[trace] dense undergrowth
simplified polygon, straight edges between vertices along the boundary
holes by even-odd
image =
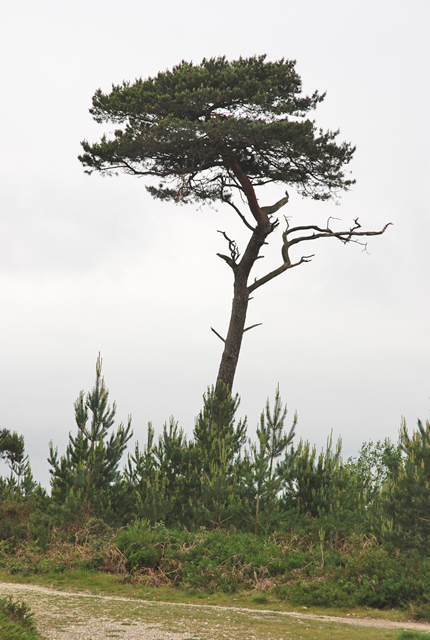
[[[422,619],[430,619],[430,422],[420,423],[411,437],[403,423],[397,446],[389,442],[365,443],[356,459],[342,460],[340,441],[335,447],[329,438],[326,449],[319,454],[308,442],[295,442],[296,416],[289,429],[285,429],[286,411],[277,392],[272,410],[268,402],[260,418],[255,444],[247,438],[247,421],[234,421],[239,402],[221,385],[205,394],[203,408],[198,417],[190,440],[172,419],[157,441],[151,424],[144,449],[137,445],[123,472],[118,466],[132,432],[130,422],[113,431],[116,406],[110,407],[99,360],[95,387],[86,397],[82,392],[74,405],[78,434],[70,437],[66,453],[60,457],[51,442],[48,459],[52,476],[50,496],[33,479],[21,436],[0,430],[0,454],[11,465],[10,477],[0,479],[0,569],[14,575],[59,574],[72,570],[102,571],[117,575],[119,581],[155,586],[164,585],[199,593],[251,591],[263,599],[265,595],[302,606],[401,608]]]
[[[246,590],[288,602],[292,605],[354,608],[358,606],[405,609],[417,619],[430,619],[430,559],[416,550],[409,551],[384,548],[374,537],[353,534],[334,545],[332,541],[316,542],[311,525],[308,531],[297,532],[298,528],[264,537],[231,529],[198,530],[168,529],[161,523],[154,526],[146,521],[138,520],[116,531],[97,521],[90,521],[81,530],[53,530],[50,539],[41,547],[37,540],[20,542],[12,549],[3,543],[0,559],[0,567],[3,572],[25,576],[68,572],[72,570],[99,571],[115,574],[119,582],[155,587],[165,585],[194,593],[219,591],[230,593]]]

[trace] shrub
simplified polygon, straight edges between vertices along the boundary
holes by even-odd
[[[15,601],[10,595],[8,598],[0,598],[0,640],[38,640],[40,637],[36,629],[30,607],[24,602]]]

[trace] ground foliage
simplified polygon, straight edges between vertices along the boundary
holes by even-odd
[[[70,436],[66,455],[60,457],[50,445],[52,491],[50,495],[33,481],[27,459],[25,470],[11,468],[11,476],[0,479],[0,567],[9,573],[23,575],[87,571],[103,571],[116,574],[120,580],[152,585],[165,585],[199,592],[253,590],[258,598],[268,594],[296,605],[398,607],[408,610],[417,618],[430,619],[430,521],[428,514],[430,475],[430,422],[420,422],[411,435],[403,422],[397,446],[389,442],[365,443],[356,459],[343,460],[340,440],[335,446],[329,436],[325,449],[319,453],[310,443],[296,439],[297,415],[287,424],[287,413],[277,389],[274,404],[268,401],[260,418],[255,443],[247,437],[247,421],[235,419],[240,400],[221,385],[208,389],[191,438],[171,419],[157,439],[152,425],[148,426],[148,439],[143,449],[138,443],[122,472],[119,465],[125,441],[131,434],[131,426],[114,429],[114,409],[107,404],[108,393],[98,360],[95,387],[89,395],[80,394],[76,404],[78,436]],[[3,429],[3,443],[25,460],[23,440]],[[91,429],[86,426],[85,412],[94,414]],[[105,469],[100,461],[110,462]]]
[[[10,597],[4,598],[0,598],[0,640],[39,640],[40,636],[36,629],[30,607],[24,602],[19,602]]]

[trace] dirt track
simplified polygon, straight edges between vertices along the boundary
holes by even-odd
[[[394,622],[386,620],[365,618],[324,616],[294,612],[269,611],[207,605],[159,602],[100,595],[59,591],[34,585],[26,585],[11,583],[0,583],[0,596],[11,595],[24,600],[33,608],[39,630],[50,640],[99,640],[107,638],[120,637],[126,640],[192,640],[228,637],[233,638],[238,637],[235,632],[239,630],[234,618],[246,616],[253,621],[266,621],[270,618],[288,618],[303,624],[314,622],[335,624],[393,630],[412,629],[430,633],[430,624],[407,622]],[[228,636],[223,630],[223,625],[216,623],[222,613],[224,620],[231,621]]]

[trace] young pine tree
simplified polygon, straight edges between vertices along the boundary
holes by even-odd
[[[429,551],[430,537],[430,420],[426,421],[425,425],[418,419],[417,430],[410,435],[403,419],[399,437],[399,443],[402,453],[402,459],[392,460],[391,469],[388,479],[383,487],[381,498],[383,510],[390,520],[390,525],[384,533],[398,548],[416,548],[427,555]]]
[[[235,416],[239,403],[239,396],[232,397],[229,388],[220,381],[216,386],[211,388],[204,397],[204,407],[197,417],[194,432],[194,442],[190,452],[190,465],[188,479],[188,485],[194,496],[197,518],[201,524],[220,527],[236,521],[241,501],[239,478],[241,449],[246,440],[247,418],[235,425]]]
[[[188,468],[189,448],[184,432],[179,427],[172,417],[168,424],[164,425],[163,432],[156,445],[154,441],[154,430],[151,423],[148,424],[148,431],[147,444],[143,450],[136,444],[134,455],[129,455],[128,463],[125,474],[127,488],[132,497],[135,515],[140,518],[144,518],[153,524],[162,521],[167,525],[186,524],[193,520],[189,513],[189,504],[191,495],[186,484],[186,480]]]
[[[37,486],[32,474],[31,468],[28,457],[25,453],[24,437],[15,432],[11,433],[8,429],[0,429],[0,460],[3,459],[7,462],[10,470],[10,475],[7,479],[0,478],[1,493],[6,494],[11,494],[28,497],[33,493]]]
[[[121,423],[116,431],[108,432],[113,428],[116,411],[116,403],[110,407],[108,403],[109,392],[101,375],[102,360],[99,354],[96,365],[96,380],[94,388],[86,395],[81,391],[74,405],[76,422],[78,430],[76,437],[69,433],[69,441],[65,455],[58,458],[58,451],[50,442],[50,455],[48,459],[50,466],[52,497],[54,501],[67,507],[76,516],[102,515],[107,509],[112,508],[112,487],[119,479],[119,464],[128,442],[132,436],[130,416],[126,427]]]
[[[287,447],[291,445],[295,435],[295,429],[297,422],[297,414],[294,415],[293,423],[288,433],[284,430],[287,408],[282,406],[278,385],[276,392],[274,409],[272,413],[268,399],[264,410],[261,414],[259,428],[257,428],[257,443],[252,445],[250,454],[248,454],[244,466],[244,482],[247,491],[249,516],[253,521],[253,528],[256,536],[261,526],[266,529],[274,524],[280,515],[278,495],[284,484],[284,469],[287,459],[289,462],[292,452],[287,452]],[[276,464],[277,459],[285,452],[285,459],[282,464]]]

